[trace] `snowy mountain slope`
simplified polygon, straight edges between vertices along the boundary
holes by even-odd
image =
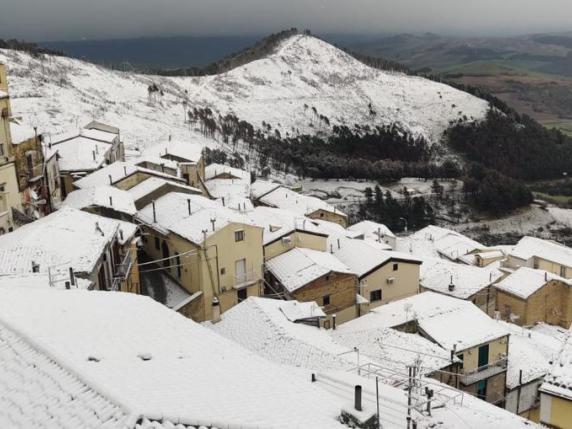
[[[422,78],[381,71],[367,66],[335,47],[314,37],[303,35],[297,35],[284,40],[275,53],[264,59],[258,60],[220,75],[196,79],[197,85],[189,87],[192,102],[206,105],[223,113],[232,113],[259,128],[264,120],[284,136],[294,128],[302,134],[312,134],[317,131],[326,131],[329,127],[319,119],[312,108],[329,119],[331,125],[377,125],[397,123],[414,134],[424,136],[434,143],[449,125],[449,121],[458,119],[464,115],[468,118],[481,119],[485,114],[489,103],[448,86]],[[176,82],[185,86],[185,78],[175,78]]]
[[[110,70],[78,60],[48,56],[36,58],[22,52],[0,50],[0,61],[8,65],[13,114],[22,117],[25,124],[38,127],[39,132],[52,133],[79,127],[95,118],[118,126],[128,147],[144,147],[171,136],[175,139],[203,138],[184,122],[185,111],[182,102],[188,96],[190,109],[208,107],[220,114],[233,113],[240,119],[248,121],[256,128],[261,128],[263,122],[271,125],[273,131],[278,128],[282,135],[326,133],[336,124],[359,125],[401,124],[403,128],[436,142],[450,121],[465,115],[469,118],[482,118],[488,106],[486,102],[450,87],[420,78],[379,71],[366,66],[333,46],[310,36],[296,35],[282,42],[275,53],[264,59],[258,60],[220,75],[203,77],[157,77]],[[147,87],[155,82],[165,94],[150,104],[148,98]],[[327,117],[330,125],[326,123],[320,115]]]

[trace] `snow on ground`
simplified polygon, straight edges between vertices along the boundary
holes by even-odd
[[[158,77],[111,70],[75,59],[47,56],[33,57],[23,52],[0,50],[0,62],[7,64],[14,116],[22,116],[25,125],[38,127],[39,132],[52,134],[71,129],[78,129],[94,119],[119,127],[128,148],[145,147],[168,138],[183,140],[197,134],[184,123],[185,111],[182,102],[188,95],[190,109],[208,107],[220,114],[232,113],[261,129],[263,121],[280,130],[283,136],[296,130],[303,134],[326,133],[335,125],[380,125],[398,123],[405,129],[436,142],[451,121],[465,115],[479,119],[483,117],[488,107],[485,101],[447,86],[421,78],[380,71],[366,66],[334,47],[313,37],[298,35],[285,40],[274,54],[220,75],[201,77]],[[149,104],[147,87],[155,82],[165,94]],[[329,128],[318,115],[326,116],[330,123]],[[377,114],[370,114],[369,104]]]
[[[344,124],[353,127],[355,123],[374,125],[397,123],[414,134],[426,136],[430,141],[437,141],[442,133],[449,125],[449,121],[457,119],[464,115],[478,119],[483,118],[489,103],[450,87],[421,78],[380,71],[366,66],[332,45],[310,36],[298,35],[285,40],[272,55],[219,75],[195,79],[196,85],[189,84],[189,78],[173,78],[174,83],[188,86],[191,99],[218,110],[222,113],[233,113],[257,127],[264,121],[285,135],[296,130],[303,134],[312,134],[329,128],[317,117],[322,114],[328,118],[331,126]],[[370,113],[369,103],[376,115]]]

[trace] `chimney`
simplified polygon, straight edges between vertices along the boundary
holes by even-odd
[[[354,391],[354,406],[355,410],[360,411],[362,411],[362,386],[360,385],[356,385]]]
[[[206,230],[202,230],[204,242],[206,243],[208,230],[204,229]]]
[[[215,229],[216,218],[211,218],[210,221],[212,225],[212,230],[214,233]]]
[[[92,151],[93,160],[96,161],[96,152],[94,151]]]
[[[109,196],[109,200],[110,206],[113,206],[113,200],[112,196]]]
[[[172,138],[172,135],[169,135],[168,141],[171,142]]]
[[[336,330],[336,320],[337,316],[338,315],[334,314],[332,316],[332,326],[333,330]]]
[[[120,229],[119,232],[121,242],[122,241],[124,240],[123,230]]]
[[[155,223],[157,222],[156,217],[156,209],[155,202],[153,199],[152,203],[153,215],[153,222]]]
[[[225,199],[226,198],[222,197],[222,204],[224,208],[225,206]],[[239,204],[239,211],[240,209],[240,202]]]
[[[330,253],[333,253],[333,246],[334,245],[330,244]]]
[[[337,242],[338,249],[342,248],[341,247],[340,243],[340,239],[338,237]]]
[[[188,212],[189,216],[190,215],[192,214],[191,207],[191,201],[189,197],[187,200]]]
[[[450,282],[449,287],[448,285],[448,290],[452,292],[453,290],[454,292],[455,286],[455,285],[453,281],[453,275],[451,275]]]
[[[212,323],[217,323],[221,320],[220,317],[221,314],[220,309],[220,303],[218,298],[217,297],[213,297],[212,302]]]
[[[126,166],[123,166],[124,172],[124,176],[127,176],[127,170]]]
[[[111,175],[108,175],[110,185],[114,184],[113,183],[113,180]]]
[[[548,280],[548,272],[545,271],[545,277],[544,275],[545,279],[545,282],[549,281]]]

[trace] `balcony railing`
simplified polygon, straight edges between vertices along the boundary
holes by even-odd
[[[496,361],[492,362],[488,364],[463,373],[460,377],[460,382],[465,385],[470,385],[482,380],[489,378],[506,371],[508,362],[506,358],[503,358]]]
[[[131,249],[128,251],[123,258],[122,262],[120,264],[116,265],[115,276],[118,277],[126,278],[128,276],[131,269],[132,264]]]

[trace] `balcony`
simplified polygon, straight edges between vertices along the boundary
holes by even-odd
[[[115,276],[118,277],[125,278],[128,276],[132,265],[131,248],[124,256],[121,263],[116,265],[115,272]]]
[[[467,385],[471,385],[479,381],[484,380],[499,374],[507,370],[507,362],[508,362],[506,358],[503,358],[488,364],[484,366],[476,368],[461,375],[459,379],[462,384]]]

